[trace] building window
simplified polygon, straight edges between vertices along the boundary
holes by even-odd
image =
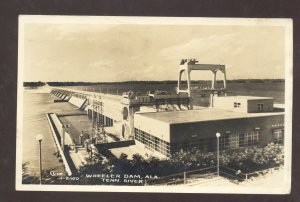
[[[245,134],[239,134],[239,147],[245,147]]]
[[[277,129],[273,131],[274,141],[274,143],[281,144],[283,144],[284,140],[284,138],[283,129]]]
[[[238,134],[225,134],[220,137],[220,150],[222,150],[235,149],[239,147],[239,138]]]
[[[170,143],[163,140],[157,137],[143,131],[136,128],[135,129],[135,140],[136,140],[144,144],[146,148],[152,151],[156,151],[160,153],[166,155],[164,156],[169,156],[170,154]]]
[[[212,152],[216,151],[216,138],[207,138],[207,152]]]
[[[246,133],[238,134],[225,134],[220,137],[219,147],[221,151],[224,150],[236,149],[238,148],[259,145],[260,143],[260,131],[254,131]],[[207,152],[215,152],[217,148],[217,141],[216,137],[204,138],[200,138],[199,139],[200,135],[195,135],[190,138],[186,139],[184,142],[178,143],[172,145],[172,152],[178,151],[182,149],[186,151],[191,150],[195,148],[200,151]],[[144,147],[152,151],[156,151],[169,157],[171,151],[170,148],[170,143],[163,140],[155,136],[141,130],[135,128],[135,140],[140,142],[146,146]],[[274,140],[279,143],[283,143],[283,137],[282,130],[277,130],[279,131],[274,132]]]
[[[219,141],[219,147],[221,151],[235,149],[242,147],[254,146],[260,144],[260,132],[258,131],[253,131],[253,132],[238,134],[224,134],[220,137]],[[189,139],[186,139],[184,143],[180,145],[177,145],[176,151],[182,149],[188,151],[194,148],[196,148],[200,150],[198,151],[209,152],[215,152],[217,149],[217,140],[215,137],[205,138],[200,138],[197,136],[193,136]]]
[[[234,108],[238,108],[242,105],[241,104],[240,102],[234,102]]]
[[[199,138],[199,136],[197,135],[195,135],[190,138],[192,139],[187,139],[186,138],[185,143],[182,148],[178,148],[181,149],[183,149],[189,151],[187,150],[191,150],[195,148],[199,150],[200,151],[207,151],[207,142],[210,142],[206,140],[208,139],[203,138]],[[211,146],[210,145],[209,150],[213,150],[213,146]]]
[[[238,134],[231,134],[233,135],[229,135],[228,142],[228,149],[234,149],[239,148],[239,138]]]
[[[257,108],[258,112],[260,112],[264,111],[264,104],[260,103],[258,105],[257,103]]]
[[[252,132],[250,133],[252,141],[251,143],[251,147],[253,145],[259,145],[260,144],[259,137],[259,131],[254,131],[256,132]]]
[[[247,133],[239,134],[225,134],[220,137],[220,143],[219,141],[220,150],[225,150],[236,149],[242,147],[252,146],[261,144],[260,143],[260,135],[259,131],[256,131]],[[204,139],[199,139],[203,141],[202,144],[199,144],[199,148],[207,148],[206,150],[207,152],[211,152],[216,151],[216,145],[217,139],[215,138],[208,138]]]
[[[260,144],[260,136],[259,138],[260,134],[259,131],[256,131],[247,133],[241,134],[239,134],[239,147],[244,147],[258,145]]]
[[[222,135],[220,138],[219,147],[220,145],[220,150],[227,150],[228,148],[229,135]]]

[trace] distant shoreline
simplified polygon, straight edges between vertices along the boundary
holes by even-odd
[[[76,82],[68,82],[70,81],[64,82],[59,82],[53,81],[55,82],[46,82],[50,86],[88,86],[92,85],[119,84],[177,84],[178,80],[165,80],[163,81],[132,81],[112,82],[80,82],[82,81]],[[227,83],[280,83],[285,82],[285,79],[237,79],[233,80],[227,80]],[[36,87],[43,86],[46,84],[45,83],[40,81],[38,82],[23,82],[23,86],[26,87]],[[199,84],[199,82],[202,83],[207,83],[211,81],[209,80],[201,80],[199,81],[192,81],[192,83]]]

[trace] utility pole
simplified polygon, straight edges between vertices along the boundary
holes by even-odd
[[[39,164],[40,178],[40,184],[42,184],[42,158],[41,147],[41,143],[43,139],[43,135],[39,134],[36,136],[36,139],[39,143]]]

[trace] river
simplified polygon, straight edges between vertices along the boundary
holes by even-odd
[[[54,154],[57,150],[56,151],[56,147],[49,124],[47,120],[46,113],[53,112],[59,112],[71,110],[75,108],[74,106],[69,103],[54,103],[53,101],[56,97],[49,93],[41,93],[41,91],[35,90],[24,90],[24,97],[23,101],[24,105],[23,110],[23,122],[22,163],[27,163],[27,172],[34,174],[38,174],[39,170],[39,148],[38,143],[36,140],[36,135],[41,133],[44,137],[42,141],[42,168],[61,171],[64,170],[63,164],[58,161]]]

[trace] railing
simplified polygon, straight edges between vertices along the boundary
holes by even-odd
[[[74,174],[71,169],[69,164],[66,158],[65,154],[62,149],[60,145],[61,143],[60,144],[60,139],[58,139],[58,134],[56,133],[60,130],[55,131],[54,127],[55,124],[53,120],[50,115],[50,114],[47,113],[46,116],[50,126],[51,132],[52,130],[52,135],[58,151],[62,158],[65,169],[69,177],[70,176]]]
[[[100,150],[104,148],[109,149],[123,147],[127,147],[135,144],[135,141],[133,140],[124,140],[122,141],[111,142],[103,143],[96,144],[96,147]]]
[[[169,185],[184,184],[189,183],[196,180],[201,179],[209,179],[217,175],[217,166],[212,166],[214,167],[211,167],[184,172],[166,176],[162,177],[158,179],[153,179],[145,181],[145,184],[148,185]]]
[[[221,176],[229,179],[230,180],[237,181],[241,181],[239,182],[246,180],[247,178],[247,174],[242,173],[240,170],[236,170],[225,166],[220,166],[220,174]]]
[[[251,178],[252,177],[257,176],[261,174],[264,174],[270,171],[271,170],[277,170],[281,168],[281,166],[277,166],[277,167],[268,168],[268,169],[259,170],[257,171],[244,174],[245,175],[245,179],[247,180]]]
[[[281,167],[280,166],[269,168],[252,172],[246,173],[244,173],[239,170],[235,170],[231,168],[224,166],[220,166],[220,175],[222,175],[227,178],[235,180],[242,181],[250,179],[250,178],[255,176],[255,177],[261,174],[264,174],[270,171],[271,170],[277,170]]]
[[[271,170],[275,170],[280,168],[280,166],[278,167],[274,167],[249,173],[244,173],[239,170],[237,170],[224,166],[220,166],[219,169],[219,174],[218,176],[217,170],[217,166],[212,166],[214,167],[211,167],[189,171],[174,174],[166,176],[161,177],[158,179],[145,180],[145,185],[168,185],[185,184],[197,181],[197,180],[206,179],[212,179],[215,177],[220,176],[229,179],[232,183],[237,183],[250,179],[250,177],[260,175],[258,174],[263,174]]]
[[[201,169],[190,171],[184,172],[184,184],[196,181],[200,179],[210,179],[218,175],[217,170],[217,166],[212,166],[214,167],[210,167],[202,169]]]
[[[181,184],[185,183],[184,173],[177,173],[179,174],[175,174],[162,177],[158,179],[152,180],[153,179],[149,180],[145,180],[145,185],[172,185]]]
[[[61,139],[62,133],[62,124],[60,120],[56,114],[54,113],[53,112],[51,118],[53,121],[54,125],[56,128],[60,139]],[[65,134],[65,145],[73,145],[76,144],[72,141],[74,140],[72,139],[70,134],[66,131]]]

